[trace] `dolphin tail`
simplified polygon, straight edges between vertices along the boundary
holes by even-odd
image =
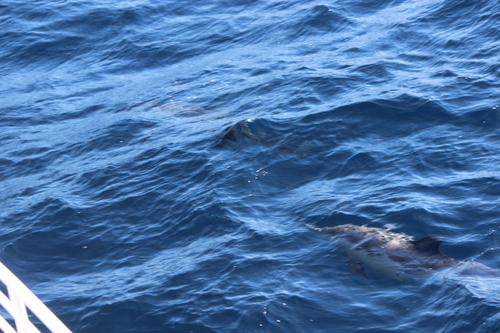
[[[488,267],[477,262],[471,261],[473,262],[466,262],[461,264],[457,266],[459,269],[459,274],[463,276],[475,276],[492,278],[496,277],[500,277],[500,270]]]

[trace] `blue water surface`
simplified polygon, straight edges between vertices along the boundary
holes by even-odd
[[[186,1],[25,1],[3,0],[0,6],[0,260],[25,282],[74,332],[500,332],[500,280],[494,279],[433,277],[407,281],[394,280],[368,271],[369,280],[350,273],[342,252],[329,238],[305,228],[303,222],[323,227],[349,223],[379,227],[389,224],[417,239],[432,234],[448,236],[441,251],[451,257],[500,268],[500,196],[500,2],[496,0],[453,0],[224,1],[220,0]]]

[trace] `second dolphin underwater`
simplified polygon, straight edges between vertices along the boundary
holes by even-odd
[[[439,251],[439,246],[443,241],[443,237],[435,236],[430,236],[417,240],[410,236],[403,233],[395,233],[387,229],[347,224],[331,227],[319,228],[309,224],[303,224],[311,229],[327,235],[333,236],[335,243],[345,251],[350,271],[366,278],[364,271],[365,266],[374,271],[379,271],[392,278],[399,279],[428,276],[433,273],[447,269],[453,270],[454,274],[465,276],[500,277],[500,270],[491,268],[476,262],[465,262],[448,257]]]

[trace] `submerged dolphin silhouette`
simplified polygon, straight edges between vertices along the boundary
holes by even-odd
[[[434,272],[450,268],[456,269],[455,273],[460,275],[473,276],[500,277],[500,270],[493,269],[476,262],[465,262],[448,257],[439,251],[439,247],[445,238],[438,236],[430,236],[417,240],[410,236],[403,233],[394,233],[386,229],[348,224],[331,227],[319,228],[305,223],[308,228],[334,237],[334,241],[345,251],[350,271],[366,278],[363,264],[375,271],[380,271],[393,278],[400,279],[429,275]]]

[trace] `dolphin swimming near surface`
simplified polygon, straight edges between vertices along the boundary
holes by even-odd
[[[345,251],[350,271],[366,278],[364,271],[365,266],[374,271],[379,271],[392,278],[401,280],[416,277],[428,276],[435,272],[453,268],[453,272],[461,276],[471,276],[500,277],[500,270],[491,268],[476,262],[465,262],[448,257],[439,251],[439,247],[445,238],[440,236],[430,236],[416,240],[412,237],[403,233],[395,233],[387,229],[347,224],[331,227],[320,228],[304,223],[308,228],[333,237],[335,242]]]

